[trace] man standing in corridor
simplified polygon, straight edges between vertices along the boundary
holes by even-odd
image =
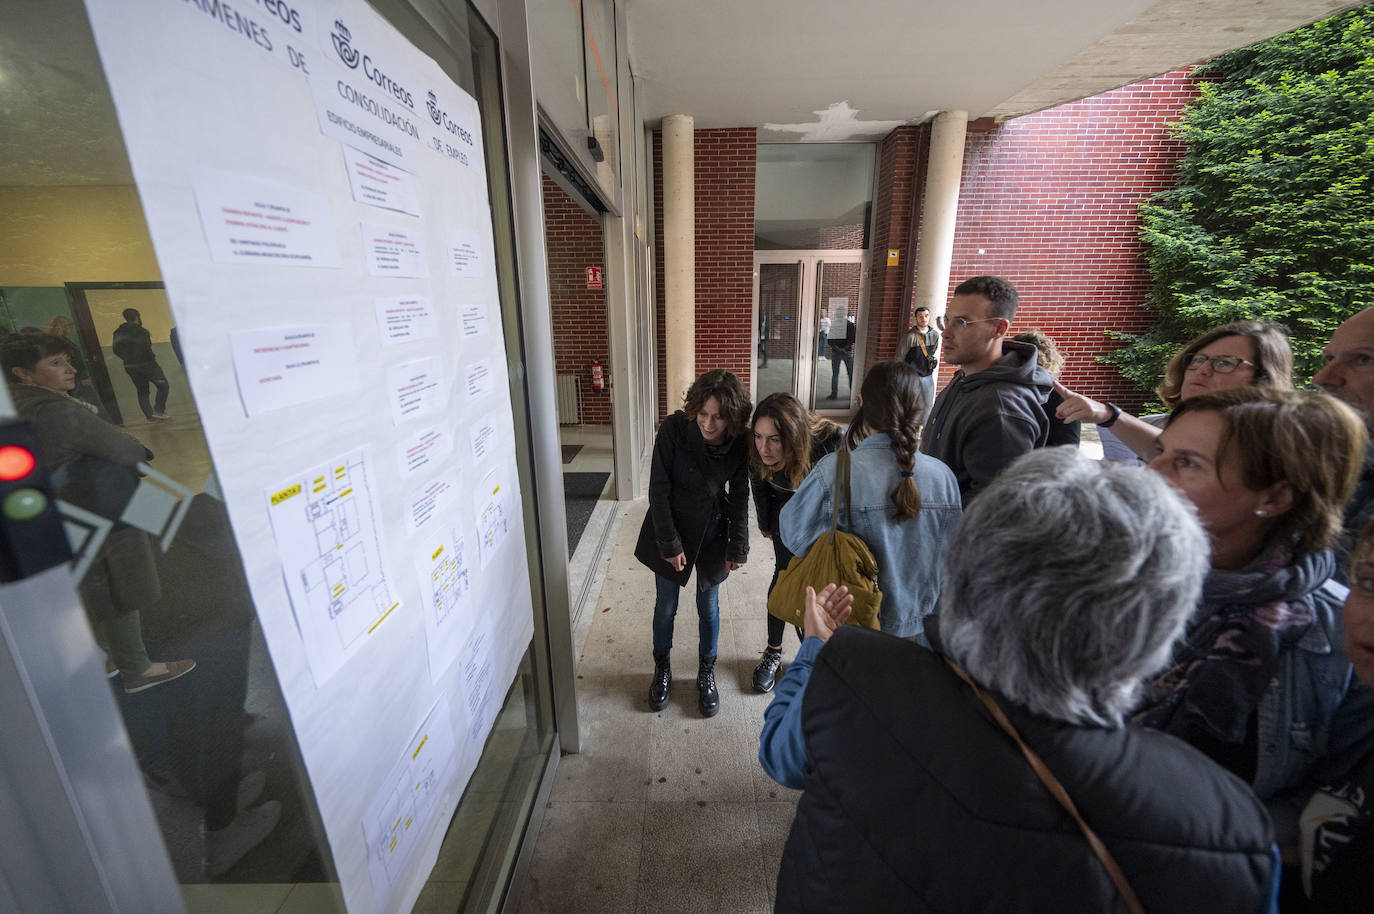
[[[897,347],[896,358],[905,361],[916,369],[921,378],[921,385],[925,395],[925,401],[927,410],[935,399],[935,373],[938,367],[938,354],[941,337],[939,331],[930,326],[930,308],[921,305],[915,311],[913,325],[901,339]]]
[[[170,385],[157,361],[152,347],[150,334],[142,325],[140,312],[133,308],[126,308],[122,313],[125,320],[113,333],[112,350],[122,360],[126,373],[134,384],[140,409],[149,421],[161,421],[169,419],[165,411]],[[149,385],[156,388],[156,404],[150,402]]]
[[[939,394],[923,431],[921,451],[944,462],[956,474],[965,506],[1015,458],[1046,443],[1050,421],[1043,407],[1054,385],[1050,374],[1038,365],[1036,347],[1006,338],[1019,301],[1015,287],[996,276],[976,276],[957,285],[942,321],[945,359],[961,367],[949,385]]]

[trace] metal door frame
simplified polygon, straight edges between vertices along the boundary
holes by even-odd
[[[750,389],[758,400],[757,357],[761,267],[766,264],[797,264],[801,272],[797,317],[798,324],[792,357],[794,374],[791,392],[804,404],[811,408],[814,401],[813,383],[816,369],[815,343],[817,338],[817,266],[822,263],[859,263],[861,273],[858,301],[854,378],[861,379],[866,365],[865,342],[869,311],[868,302],[870,251],[863,249],[755,250],[752,278],[751,332],[750,337]],[[818,414],[834,417],[852,416],[853,409],[840,409],[814,409]]]

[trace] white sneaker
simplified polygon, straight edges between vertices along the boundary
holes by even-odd
[[[229,825],[222,829],[205,833],[205,873],[210,876],[221,876],[229,870],[268,836],[280,819],[281,805],[279,801],[270,800],[255,808],[241,811]]]

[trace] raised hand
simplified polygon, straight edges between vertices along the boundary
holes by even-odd
[[[1067,423],[1074,422],[1086,422],[1094,424],[1110,420],[1113,412],[1107,405],[1088,397],[1074,392],[1055,379],[1054,388],[1064,399],[1056,411],[1056,417]]]
[[[804,620],[804,632],[807,637],[817,637],[824,641],[828,640],[831,635],[851,614],[854,599],[845,586],[837,586],[833,583],[826,586],[818,595],[812,587],[807,586]]]

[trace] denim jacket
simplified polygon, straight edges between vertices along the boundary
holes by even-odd
[[[839,529],[859,535],[871,550],[879,567],[878,582],[883,595],[880,616],[881,630],[928,646],[923,633],[925,617],[936,610],[940,593],[944,555],[962,511],[960,493],[953,473],[942,462],[920,453],[916,454],[914,477],[921,495],[921,509],[916,517],[897,524],[891,495],[902,478],[887,434],[872,434],[857,445],[851,456],[851,495],[853,526],[848,525],[843,503],[840,510]],[[779,529],[785,546],[799,556],[831,525],[836,458],[833,454],[822,458],[779,514]]]

